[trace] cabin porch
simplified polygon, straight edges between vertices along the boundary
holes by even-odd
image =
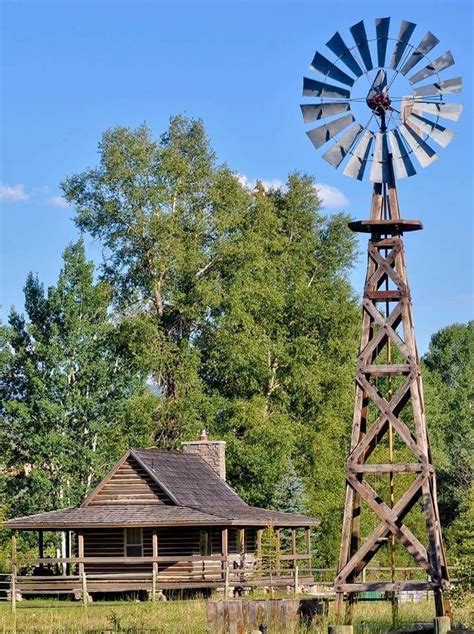
[[[292,586],[296,591],[300,585],[312,583],[311,570],[311,533],[309,527],[271,528],[271,541],[274,547],[272,554],[262,541],[264,528],[248,527],[197,527],[129,527],[87,528],[63,531],[38,530],[38,558],[25,560],[16,550],[16,538],[13,536],[12,553],[11,595],[73,594],[85,598],[94,593],[108,593],[146,591],[153,601],[160,590],[201,589],[222,589],[227,596],[234,587],[247,588],[264,586],[281,587]],[[51,538],[61,533],[61,548],[54,557],[44,555],[51,552]]]

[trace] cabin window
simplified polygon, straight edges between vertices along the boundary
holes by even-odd
[[[210,556],[212,553],[212,532],[209,530],[200,530],[200,556]]]
[[[141,557],[143,554],[143,532],[141,528],[125,528],[125,557]]]

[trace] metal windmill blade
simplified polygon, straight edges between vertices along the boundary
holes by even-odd
[[[458,77],[453,79],[443,81],[436,83],[431,84],[415,89],[414,94],[415,97],[431,96],[441,94],[457,93],[461,92],[462,88],[462,77]]]
[[[375,20],[376,26],[377,47],[378,65],[380,67],[384,67],[385,63],[388,40],[389,35],[390,17],[386,18],[378,18]]]
[[[326,45],[347,68],[349,68],[356,77],[360,77],[363,73],[363,71],[347,46],[340,34],[337,31],[326,44]]]
[[[424,37],[418,46],[413,52],[410,57],[403,66],[401,70],[401,74],[405,75],[427,55],[439,42],[438,38],[437,38],[429,31]]]
[[[355,80],[341,70],[333,63],[318,52],[316,52],[313,59],[310,67],[326,76],[336,80],[349,86],[353,85]]]
[[[420,114],[426,113],[446,119],[455,121],[459,120],[463,107],[461,104],[449,104],[442,102],[437,102],[415,101],[412,107],[412,112]]]
[[[349,152],[350,149],[356,140],[361,134],[362,128],[357,122],[345,134],[322,155],[321,157],[337,169]]]
[[[304,104],[300,105],[303,116],[303,119],[305,123],[327,118],[340,113],[345,112],[350,110],[350,106],[348,103],[338,102],[333,103],[315,104]]]
[[[455,135],[454,131],[448,129],[442,126],[412,112],[412,113],[407,119],[414,128],[427,135],[427,137],[432,139],[442,147],[446,147],[451,142]]]
[[[373,69],[373,65],[369,46],[368,42],[368,38],[366,32],[364,23],[365,22],[361,21],[350,27],[350,30],[357,48],[364,63],[365,67],[367,71]]]
[[[388,135],[392,152],[392,162],[395,175],[399,180],[416,174],[416,170],[404,145],[398,130],[388,131]]]
[[[388,182],[390,179],[388,148],[387,135],[385,131],[376,134],[375,147],[371,170],[370,177],[371,181],[379,183]]]
[[[400,125],[399,131],[411,149],[414,155],[422,167],[426,167],[438,159],[438,155],[417,133],[408,123]]]
[[[366,129],[363,133],[362,137],[356,146],[343,172],[347,176],[361,180],[363,179],[364,174],[369,158],[370,151],[373,139],[373,133]]]
[[[416,27],[416,24],[403,20],[401,24],[400,30],[397,38],[397,42],[391,60],[390,64],[390,68],[396,69],[408,45],[411,36]]]
[[[454,59],[451,52],[447,51],[440,56],[435,60],[426,66],[421,70],[411,77],[409,79],[410,84],[415,84],[435,74],[437,74],[454,64]]]
[[[304,77],[303,96],[318,97],[341,98],[349,99],[350,95],[350,91],[346,89],[319,81]]]
[[[355,120],[352,114],[348,114],[327,124],[321,126],[308,131],[307,134],[316,148],[319,148],[344,129],[354,122]]]

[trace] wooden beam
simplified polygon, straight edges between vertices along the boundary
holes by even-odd
[[[293,560],[296,560],[297,550],[296,533],[296,529],[292,527],[291,532],[291,544],[292,552],[291,552]]]
[[[257,559],[260,560],[262,559],[262,539],[263,529],[258,529],[256,532],[256,549]]]
[[[228,597],[229,589],[229,578],[228,555],[228,529],[224,527],[221,531],[221,544],[222,564],[222,568],[224,584],[224,595],[226,599]]]
[[[44,558],[44,531],[39,529],[38,534],[38,546],[39,558],[42,559]]]
[[[84,558],[84,536],[83,532],[80,528],[77,532],[78,555],[79,560],[80,560]],[[79,574],[81,577],[84,573],[84,563],[80,562],[82,563],[79,563]]]
[[[311,561],[312,556],[311,535],[311,528],[306,526],[305,531],[306,552],[310,559],[310,563]]]
[[[407,591],[432,590],[439,586],[437,583],[426,581],[415,581],[385,582],[363,582],[351,584],[341,584],[339,588],[341,592],[358,592],[379,591],[396,592]]]
[[[410,463],[398,464],[394,463],[372,464],[355,464],[351,462],[348,462],[348,471],[354,473],[368,473],[373,474],[396,473],[410,473],[421,472],[432,473],[434,470],[432,466],[425,463]]]

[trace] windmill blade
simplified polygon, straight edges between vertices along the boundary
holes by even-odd
[[[353,37],[358,50],[364,63],[366,70],[369,71],[373,69],[373,65],[372,61],[366,32],[364,23],[365,22],[361,21],[350,27],[350,30]]]
[[[415,114],[411,114],[408,118],[408,121],[412,124],[415,129],[417,129],[431,138],[442,147],[446,147],[453,139],[455,135],[455,132],[425,118]]]
[[[338,58],[343,63],[349,68],[356,77],[359,77],[364,73],[355,59],[339,33],[337,31],[330,40],[325,44]]]
[[[413,130],[408,123],[404,123],[399,128],[400,132],[422,167],[426,167],[435,161],[438,157],[437,153]]]
[[[337,169],[349,151],[355,141],[360,135],[362,130],[362,126],[356,122],[345,134],[322,155],[321,157]]]
[[[416,27],[416,24],[403,20],[401,24],[400,30],[398,36],[396,45],[392,56],[390,64],[390,68],[396,69],[404,53],[413,32]]]
[[[311,79],[305,77],[303,85],[303,96],[316,97],[343,98],[348,99],[350,96],[350,91],[343,88]]]
[[[374,152],[372,166],[370,176],[370,180],[373,182],[380,183],[389,182],[390,176],[387,136],[385,132],[378,132],[376,135]]]
[[[378,18],[375,20],[376,28],[377,45],[378,67],[384,67],[385,65],[386,54],[389,32],[390,18]]]
[[[440,94],[459,93],[462,89],[462,77],[458,77],[453,79],[443,81],[436,83],[431,84],[417,88],[414,92],[414,97],[429,96]]]
[[[416,174],[416,170],[403,144],[403,142],[397,129],[388,132],[390,144],[392,151],[392,163],[396,178],[400,179],[412,176]]]
[[[355,120],[352,114],[348,114],[338,119],[309,131],[307,133],[313,144],[317,149],[323,145],[349,125],[355,121]]]
[[[361,180],[363,179],[365,169],[370,154],[370,150],[373,138],[373,133],[366,129],[364,132],[344,170],[344,175]]]
[[[350,105],[347,103],[337,102],[335,103],[326,103],[318,105],[312,104],[304,104],[300,106],[302,112],[304,123],[306,123],[335,115],[350,110]]]
[[[418,64],[421,59],[429,53],[439,42],[438,38],[430,32],[427,33],[402,68],[401,73],[405,76],[414,66]]]
[[[454,64],[454,59],[452,54],[449,50],[440,56],[433,62],[429,64],[414,75],[409,79],[410,84],[415,84],[421,81],[434,74],[438,73]]]
[[[463,108],[462,104],[432,103],[434,102],[415,101],[412,107],[412,113],[426,113],[441,117],[442,118],[456,121],[460,118]]]
[[[352,86],[355,80],[341,70],[329,60],[318,52],[316,52],[313,59],[310,67],[315,70],[320,72],[327,77],[330,77],[338,81],[347,85]]]

